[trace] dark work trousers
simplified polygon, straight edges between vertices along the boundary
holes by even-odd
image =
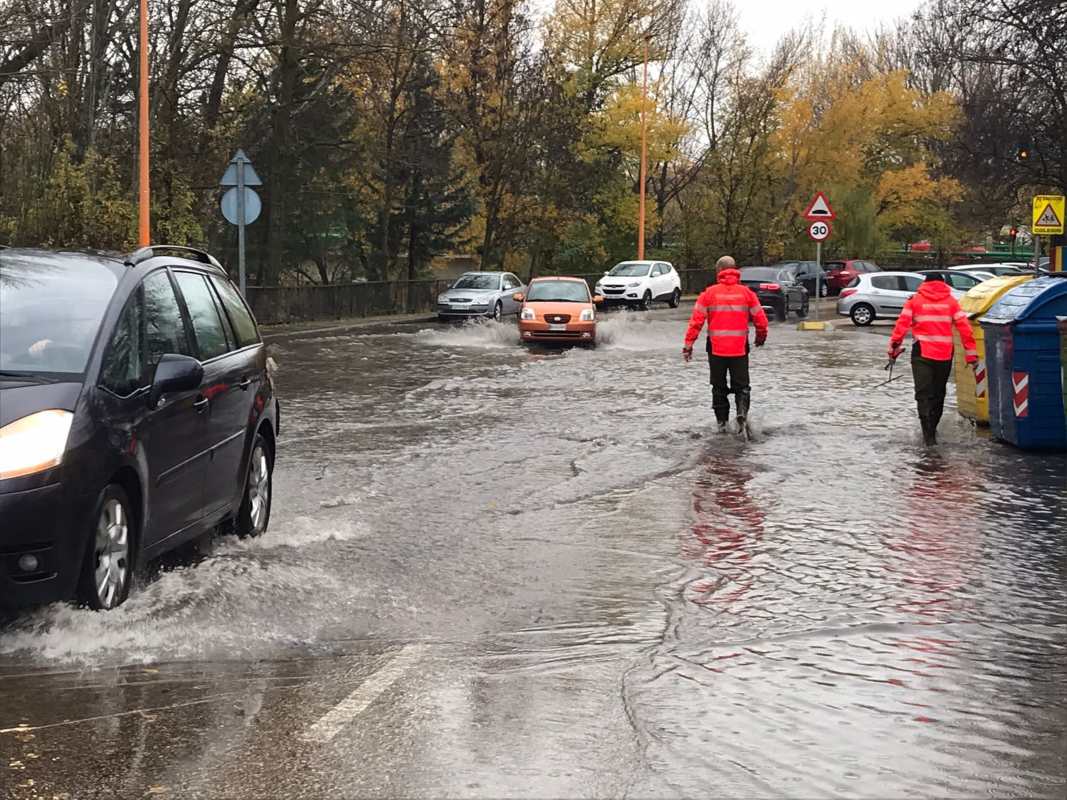
[[[924,434],[928,437],[933,435],[942,417],[946,392],[946,386],[952,370],[952,360],[941,361],[929,359],[922,356],[918,342],[912,349],[912,367],[918,413]]]
[[[712,386],[713,408],[717,421],[721,423],[728,421],[730,409],[729,394],[733,393],[736,399],[737,415],[741,417],[747,417],[751,397],[748,355],[738,356],[718,356],[709,352],[710,381]]]

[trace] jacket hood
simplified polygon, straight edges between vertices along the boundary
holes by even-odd
[[[928,300],[937,301],[943,300],[951,296],[951,291],[948,285],[941,281],[925,281],[919,288],[918,293]]]
[[[718,283],[726,285],[735,285],[739,283],[740,279],[740,271],[734,267],[721,270],[718,274]]]

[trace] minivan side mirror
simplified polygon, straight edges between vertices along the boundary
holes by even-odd
[[[200,386],[203,380],[204,370],[200,362],[194,358],[187,356],[175,354],[165,354],[157,365],[148,400],[150,408],[156,408],[159,404],[161,398],[166,394],[193,390]]]

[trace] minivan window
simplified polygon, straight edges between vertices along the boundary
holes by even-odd
[[[226,353],[229,348],[226,333],[213,294],[204,277],[198,274],[187,272],[177,272],[176,277],[190,316],[201,360],[209,360]]]
[[[147,276],[142,284],[144,308],[144,348],[147,364],[150,373],[166,354],[193,355],[188,336],[170,279],[166,271],[161,270]]]
[[[127,303],[114,329],[102,364],[100,381],[101,385],[120,397],[127,397],[141,388],[144,368],[144,361],[142,349],[143,343],[141,333],[143,313],[143,304],[139,288]]]
[[[221,277],[212,277],[212,281],[220,296],[235,333],[239,347],[246,347],[260,342],[260,337],[255,323],[246,305],[231,282]]]
[[[14,254],[5,252],[0,264],[0,371],[39,373],[83,373],[102,321],[118,282],[116,274],[104,264],[91,257],[65,259],[39,254]]]

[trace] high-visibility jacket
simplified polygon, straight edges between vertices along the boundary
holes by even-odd
[[[970,363],[977,360],[977,347],[967,313],[961,310],[948,285],[940,281],[926,281],[920,287],[918,293],[907,300],[891,336],[891,351],[899,348],[910,328],[913,338],[919,343],[920,353],[925,358],[938,361],[950,361],[953,356],[953,342],[952,327],[956,327],[964,347],[966,361]]]
[[[768,329],[768,320],[755,293],[750,289],[740,284],[740,272],[736,269],[724,269],[718,274],[718,283],[707,288],[698,298],[691,316],[685,339],[685,347],[691,348],[707,322],[710,353],[720,356],[742,356],[748,352],[748,330],[750,321],[755,325],[757,333],[765,337]]]

